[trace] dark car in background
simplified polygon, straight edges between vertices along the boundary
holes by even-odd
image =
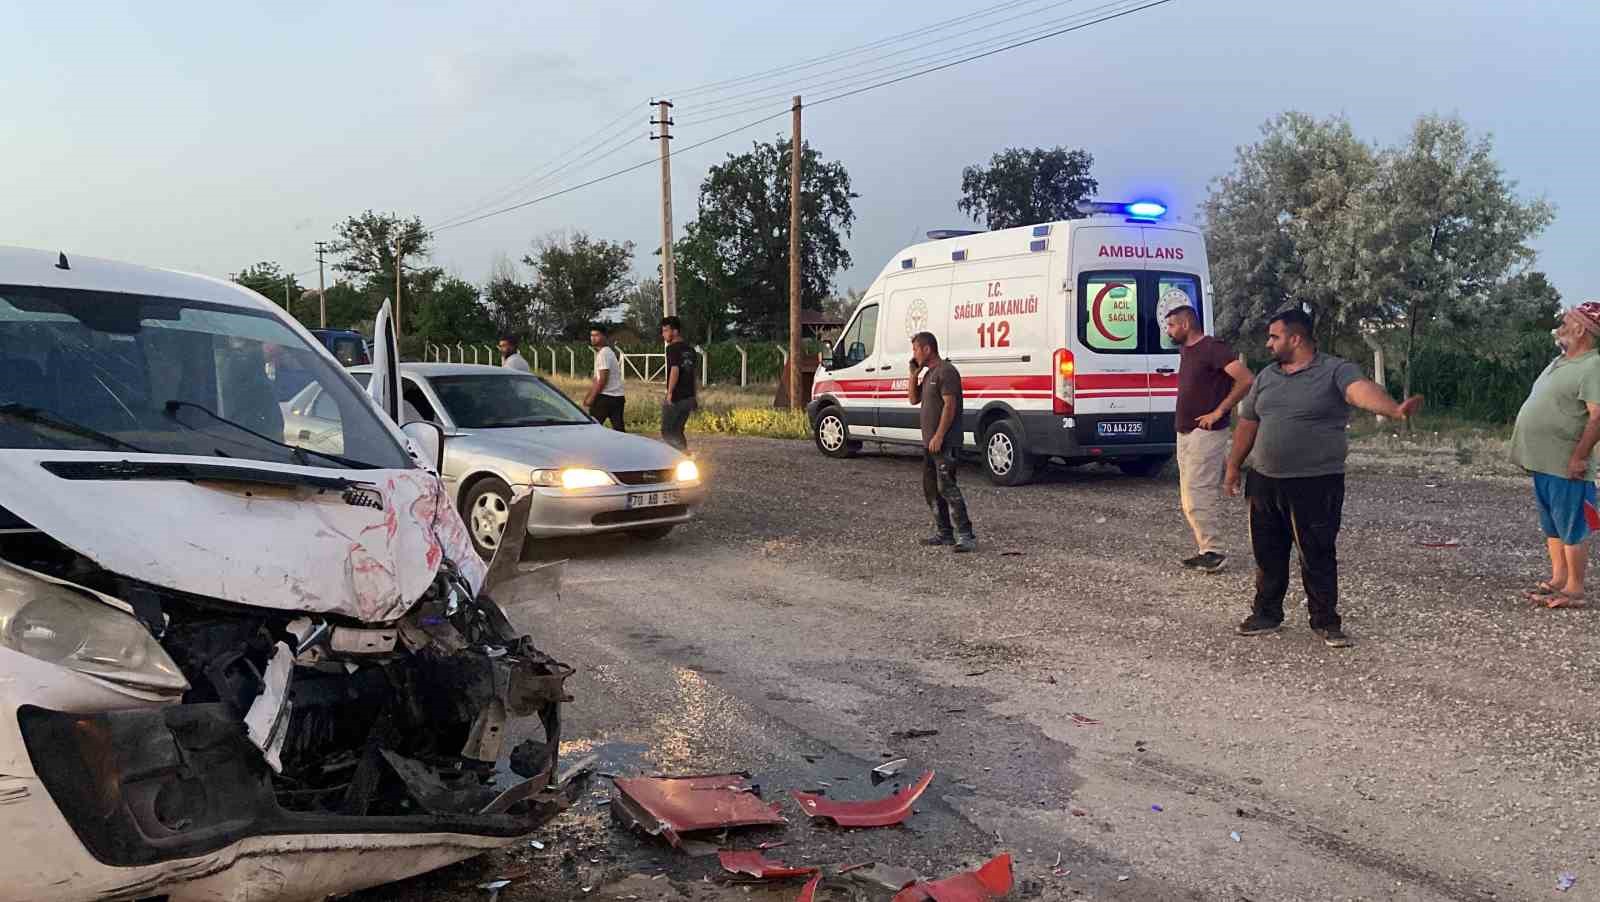
[[[349,330],[313,329],[312,333],[334,356],[343,366],[348,367],[371,364],[369,344],[361,333]]]

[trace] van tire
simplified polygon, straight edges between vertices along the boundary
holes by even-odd
[[[460,513],[468,528],[468,533],[474,548],[485,561],[492,561],[502,536],[492,536],[492,545],[488,533],[492,531],[492,521],[498,520],[502,533],[512,498],[512,490],[503,480],[487,475],[475,482],[465,494],[460,507]]]
[[[1026,451],[1021,438],[1021,430],[1008,419],[997,419],[985,430],[979,454],[985,472],[992,483],[1001,486],[1013,486],[1025,484],[1033,479],[1036,461],[1034,457]]]
[[[853,457],[861,448],[862,443],[851,439],[848,424],[843,410],[835,405],[824,409],[820,412],[813,424],[813,435],[816,446],[825,456],[840,459]]]
[[[1121,459],[1115,462],[1125,475],[1140,478],[1155,478],[1160,476],[1172,458],[1168,456],[1148,456]]]

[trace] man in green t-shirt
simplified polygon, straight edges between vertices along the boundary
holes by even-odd
[[[1592,453],[1600,439],[1600,353],[1596,350],[1600,331],[1600,301],[1587,301],[1566,312],[1554,334],[1562,353],[1549,364],[1535,382],[1516,419],[1511,446],[1513,460],[1532,475],[1535,498],[1551,561],[1551,579],[1540,583],[1528,594],[1531,601],[1551,608],[1584,606],[1584,583],[1588,536],[1600,527],[1600,512],[1596,508],[1595,464]]]

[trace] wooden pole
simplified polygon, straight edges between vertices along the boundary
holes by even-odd
[[[327,308],[325,295],[324,259],[325,241],[315,241],[319,266],[319,327],[325,329],[327,325]]]
[[[659,127],[661,181],[662,229],[661,266],[664,316],[676,316],[675,270],[673,248],[673,234],[669,143],[671,139],[670,128],[672,122],[670,117],[671,103],[662,99],[658,103],[659,119],[655,122]]]
[[[802,280],[801,204],[802,140],[802,100],[799,94],[793,98],[792,117],[792,136],[790,170],[789,299],[789,351],[788,356],[789,404],[790,410],[798,410],[800,406],[801,353],[800,324]]]
[[[396,281],[395,292],[395,306],[393,320],[393,325],[397,343],[402,333],[402,287],[401,283],[402,271],[402,253],[397,245],[395,256],[395,277]]]

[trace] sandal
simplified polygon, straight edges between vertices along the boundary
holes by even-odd
[[[1581,609],[1587,607],[1586,601],[1583,595],[1575,595],[1560,591],[1551,594],[1542,602],[1547,609]]]
[[[1549,582],[1541,580],[1535,584],[1534,588],[1526,590],[1521,594],[1524,599],[1535,606],[1544,606],[1548,598],[1561,592],[1559,587]]]

